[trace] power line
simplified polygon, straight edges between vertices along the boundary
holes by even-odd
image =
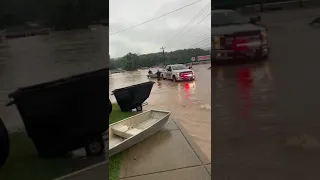
[[[207,8],[208,4],[209,6],[211,1],[209,1],[204,8],[203,8],[189,21],[176,35],[164,44],[165,45],[166,45],[171,42],[176,38],[177,38],[182,31],[192,22],[201,14],[201,11],[202,13],[204,9]]]
[[[200,47],[200,49],[206,48],[210,48],[211,46],[211,42],[209,43],[204,46]]]
[[[203,46],[203,45],[211,42],[210,40],[207,40],[195,46],[187,48],[190,49],[197,48]]]
[[[194,48],[203,46],[204,44],[211,43],[211,41],[209,40],[206,41],[201,43],[196,46],[192,47]]]
[[[188,30],[190,31],[188,31],[184,34],[181,36],[180,37],[180,38],[186,35],[187,34],[195,27],[203,21],[210,15],[211,15],[211,12],[209,13],[200,21],[191,28]]]
[[[199,0],[194,2],[190,4],[189,4],[177,9],[170,12],[166,13],[162,15],[149,20],[138,24],[132,26],[121,30],[115,32],[108,35],[112,35],[125,31],[136,27],[147,23],[155,20],[170,14],[178,11],[187,7],[195,4],[203,0]]]
[[[190,46],[188,47],[190,48],[200,44],[205,41],[209,39],[211,40],[211,36],[209,37],[208,37]]]

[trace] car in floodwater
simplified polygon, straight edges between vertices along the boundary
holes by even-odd
[[[163,72],[162,71],[161,77],[164,79],[168,79],[172,80],[176,82],[176,81],[193,80],[195,79],[195,73],[193,70],[182,64],[174,64],[172,65],[167,65]]]
[[[212,62],[225,61],[236,59],[249,59],[247,60],[256,59],[267,58],[269,54],[269,46],[268,41],[267,28],[259,23],[261,19],[260,17],[248,19],[240,14],[233,10],[225,9],[219,9],[215,10],[212,10],[211,19],[212,54]]]

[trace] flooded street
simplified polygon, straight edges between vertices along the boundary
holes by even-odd
[[[111,91],[115,89],[139,83],[145,82],[150,80],[155,81],[150,97],[146,101],[149,105],[144,106],[145,110],[152,109],[168,110],[172,112],[171,117],[183,127],[208,159],[211,160],[211,70],[208,70],[211,64],[193,65],[197,80],[189,82],[180,82],[176,83],[172,81],[166,80],[157,81],[156,79],[148,79],[146,76],[148,72],[148,69],[139,71],[129,72],[114,74],[110,75],[110,82],[109,90]],[[110,96],[111,101],[116,102],[114,96]],[[153,73],[158,69],[152,69]]]
[[[262,19],[267,25],[269,32],[269,42],[271,46],[269,61],[238,65],[220,66],[212,69],[213,73],[212,79],[213,85],[212,93],[213,97],[213,127],[212,131],[213,137],[213,175],[214,179],[260,180],[313,179],[320,176],[320,172],[316,169],[320,166],[320,135],[319,131],[320,107],[320,99],[318,95],[320,91],[320,85],[317,81],[320,63],[318,49],[320,37],[320,29],[308,27],[308,23],[314,18],[318,16],[319,9],[305,9],[307,10],[270,12],[261,14]]]
[[[3,105],[8,101],[7,94],[19,87],[45,82],[80,73],[103,68],[107,66],[108,52],[108,32],[107,28],[102,27],[94,31],[85,30],[66,32],[59,32],[51,34],[47,36],[38,36],[8,40],[7,42],[0,42],[0,116],[5,123],[8,129],[13,131],[22,127],[23,127],[20,116],[14,106],[6,107]]]

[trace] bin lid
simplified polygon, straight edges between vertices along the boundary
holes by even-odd
[[[116,92],[120,91],[125,90],[139,86],[147,84],[153,84],[156,82],[150,81],[142,83],[141,83],[129,86],[121,88],[116,89],[112,91],[113,93]]]
[[[42,90],[48,88],[54,87],[58,85],[60,85],[64,83],[73,81],[77,79],[89,76],[94,75],[97,73],[103,72],[107,72],[108,74],[109,69],[107,68],[102,68],[104,69],[100,69],[92,71],[66,77],[55,80],[48,82],[37,84],[19,88],[16,90],[8,94],[8,98],[12,98],[19,95],[21,93],[23,93],[33,91]]]

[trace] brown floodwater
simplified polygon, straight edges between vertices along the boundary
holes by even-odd
[[[176,82],[165,80],[158,81],[155,79],[148,79],[146,76],[149,69],[130,72],[111,74],[109,79],[110,101],[115,102],[115,98],[111,95],[111,91],[115,89],[139,83],[145,82],[150,80],[155,82],[149,98],[145,101],[149,104],[143,107],[145,110],[152,109],[168,110],[172,112],[171,118],[179,122],[191,137],[193,142],[200,148],[207,158],[211,160],[211,70],[207,70],[210,64],[193,65],[197,80],[189,82]],[[155,72],[158,69],[151,69]]]
[[[307,26],[309,22],[318,16],[319,9],[308,8],[304,9],[261,13],[262,20],[268,26],[269,43],[272,49],[268,60],[263,62],[239,63],[231,65],[212,67],[212,107],[213,123],[212,134],[213,154],[212,171],[213,179],[262,180],[280,180],[317,179],[320,175],[318,168],[320,155],[319,111],[320,101],[318,94],[320,90],[320,85],[317,80],[319,76],[319,54],[317,49],[319,42],[319,28]]]
[[[49,81],[64,77],[102,68],[107,67],[108,53],[108,29],[105,27],[100,27],[93,31],[89,30],[84,30],[65,32],[55,32],[47,36],[37,36],[24,38],[12,39],[0,42],[0,116],[10,131],[14,131],[18,129],[23,128],[23,124],[19,114],[14,106],[6,107],[4,105],[8,99],[7,97],[9,93],[19,87],[21,87]]]

